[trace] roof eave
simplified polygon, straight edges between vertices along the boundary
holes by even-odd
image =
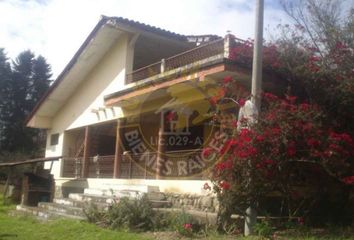
[[[37,127],[35,126],[30,126],[33,125],[28,123],[35,121],[33,119],[36,113],[42,105],[44,102],[57,86],[62,82],[64,78],[67,74],[72,68],[77,61],[77,60],[82,53],[90,42],[95,36],[100,28],[107,22],[109,18],[105,16],[102,15],[101,18],[94,28],[74,55],[73,57],[65,67],[64,69],[58,76],[54,82],[38,102],[33,109],[26,119],[24,123],[27,127]]]

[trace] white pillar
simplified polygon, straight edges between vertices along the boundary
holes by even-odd
[[[260,101],[262,85],[262,58],[263,36],[263,20],[264,4],[264,0],[256,0],[256,14],[255,33],[254,50],[253,54],[252,77],[252,88],[251,92],[252,96],[252,101],[255,105],[259,113],[260,111]],[[256,222],[257,215],[255,207],[255,202],[251,202],[249,208],[246,210],[245,217],[244,235],[247,236],[251,235],[253,232],[253,227]],[[250,176],[249,182],[252,184],[252,180]],[[251,164],[249,168],[252,168]]]
[[[256,24],[255,29],[254,50],[253,54],[252,77],[252,88],[251,92],[252,96],[252,101],[256,106],[259,111],[260,105],[260,101],[262,85],[262,58],[263,36],[263,18],[264,4],[264,0],[256,0]]]

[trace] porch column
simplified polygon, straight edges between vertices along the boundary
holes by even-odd
[[[122,118],[117,120],[116,137],[115,152],[114,165],[113,178],[119,178],[120,176],[120,171],[122,154],[123,154],[121,142],[121,131],[123,122]]]
[[[163,156],[164,158],[163,154],[165,151],[165,139],[163,125],[161,125],[159,129],[158,136],[158,150],[156,164],[156,179],[161,179],[162,175],[163,163],[164,161]]]
[[[90,152],[91,132],[91,128],[88,126],[86,126],[85,129],[84,146],[83,158],[82,167],[82,172],[81,177],[86,178],[88,177],[89,169],[89,158]]]

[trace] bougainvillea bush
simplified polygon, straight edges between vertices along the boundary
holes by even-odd
[[[246,207],[254,203],[260,215],[279,215],[299,218],[301,223],[317,223],[329,221],[340,222],[353,222],[354,189],[354,157],[353,153],[354,119],[354,9],[343,12],[340,7],[342,1],[299,1],[299,5],[293,1],[284,1],[283,6],[286,13],[294,20],[294,24],[278,25],[277,33],[270,42],[264,42],[263,53],[263,91],[277,94],[264,93],[262,97],[262,106],[256,123],[250,126],[245,119],[239,119],[239,131],[235,131],[236,119],[229,123],[230,128],[224,128],[225,122],[219,122],[229,138],[224,138],[223,149],[205,149],[205,155],[219,154],[220,159],[212,173],[214,188],[221,202],[220,215],[223,222],[229,222],[231,213],[244,214]],[[249,40],[242,44],[238,44],[230,51],[230,58],[234,60],[235,64],[247,68],[252,66],[253,41]],[[233,99],[241,107],[248,95],[243,95],[241,100],[234,87],[234,80],[228,76],[222,84],[223,88],[217,102],[211,101],[214,105],[221,104],[226,100]],[[217,119],[222,119],[224,114],[221,110]]]
[[[312,216],[318,217],[318,207],[327,220],[336,216],[344,218],[342,209],[350,202],[349,192],[354,180],[354,141],[349,134],[336,131],[323,123],[324,115],[320,108],[314,104],[299,102],[295,96],[288,96],[281,98],[269,93],[263,93],[262,108],[256,122],[250,126],[247,119],[239,119],[237,128],[240,130],[235,131],[236,121],[231,121],[229,126],[228,137],[224,139],[223,147],[217,151],[213,149],[204,149],[204,155],[219,154],[220,160],[213,169],[212,178],[214,185],[214,190],[217,194],[220,202],[220,221],[226,223],[230,221],[230,215],[235,213],[242,214],[251,203],[255,203],[256,207],[261,215],[280,215],[292,217],[303,217],[310,220]],[[233,83],[229,78],[225,78],[226,86]],[[245,100],[238,99],[238,103],[242,106]],[[223,127],[227,133],[227,128]],[[337,213],[329,212],[332,210]]]

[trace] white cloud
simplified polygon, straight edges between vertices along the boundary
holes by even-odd
[[[55,76],[60,73],[98,21],[101,15],[124,17],[179,33],[184,34],[212,34],[225,35],[227,30],[231,30],[232,33],[241,38],[248,38],[254,35],[254,1],[240,0],[181,0],[177,1],[155,0],[146,1],[132,0],[47,0],[28,1],[18,0],[0,1],[0,47],[4,47],[12,59],[22,50],[29,49],[46,57],[51,65]],[[282,11],[274,4],[274,0],[267,0],[266,4],[265,17],[265,27],[273,28],[280,20],[287,21]]]

